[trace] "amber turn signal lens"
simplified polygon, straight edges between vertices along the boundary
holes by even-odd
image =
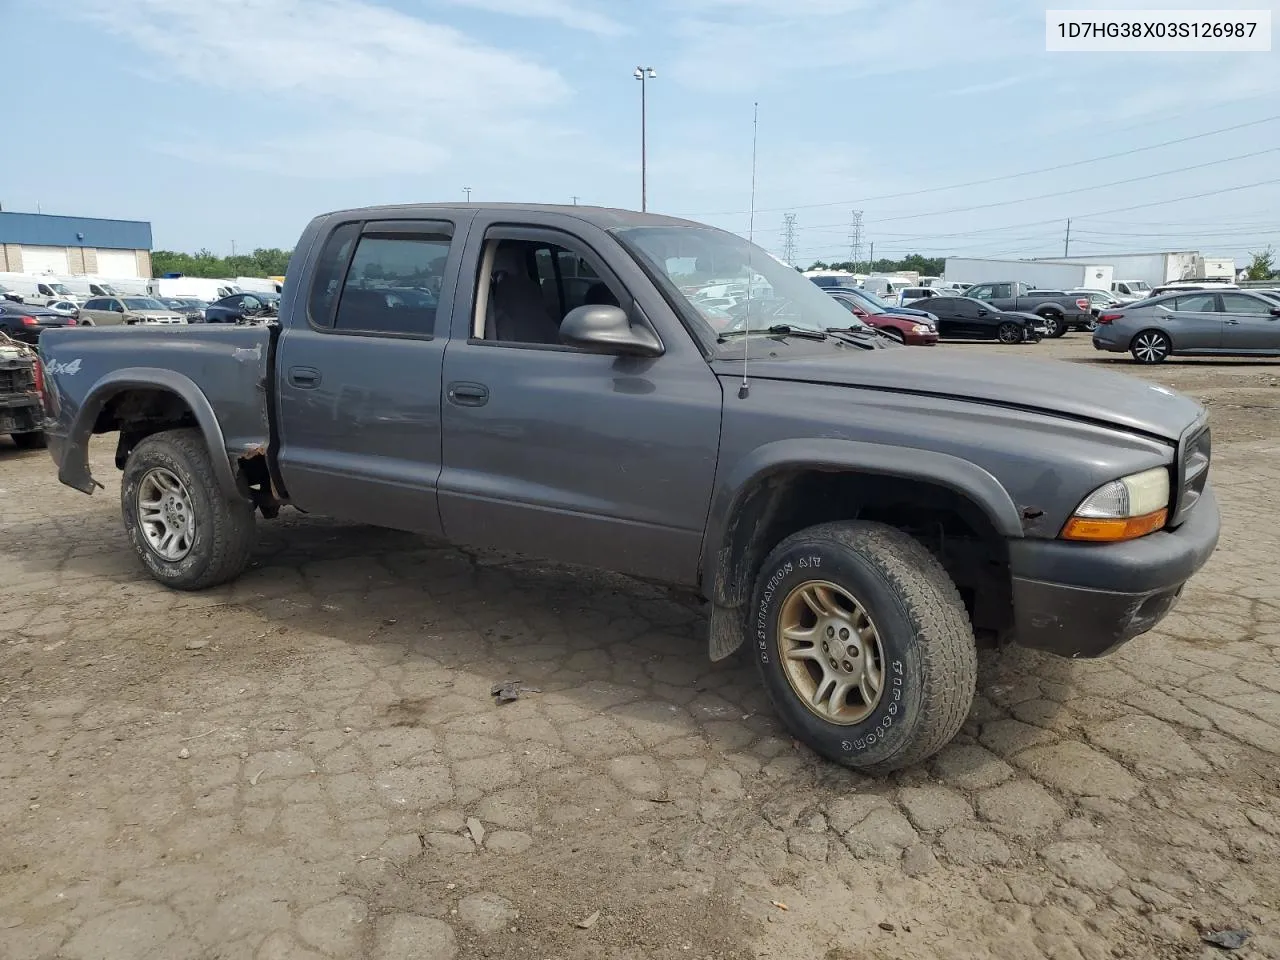
[[[1167,509],[1164,508],[1142,516],[1124,519],[1102,519],[1073,517],[1067,524],[1062,533],[1062,539],[1096,542],[1116,542],[1129,540],[1144,536],[1163,528],[1167,520]]]

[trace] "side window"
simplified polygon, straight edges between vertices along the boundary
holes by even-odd
[[[334,324],[336,330],[423,336],[433,336],[439,292],[450,247],[450,238],[441,235],[395,236],[364,235],[359,239],[341,295]]]
[[[1261,299],[1237,293],[1222,293],[1223,312],[1231,314],[1244,315],[1270,316],[1273,305]]]
[[[997,284],[991,286],[989,295],[991,299],[997,299],[1008,298],[1012,296],[1012,285],[1007,283]]]
[[[559,244],[541,240],[489,240],[482,265],[477,300],[476,330],[481,339],[500,342],[559,345],[559,325],[566,314],[580,306],[591,304],[621,305],[620,292],[602,278],[584,255]]]
[[[976,299],[983,300],[990,298],[992,295],[992,287],[988,284],[971,288],[968,292],[969,296]]]
[[[121,301],[117,299],[111,299],[107,301],[108,305],[107,309],[116,312],[124,312],[124,307]]]
[[[348,223],[338,227],[330,234],[319,256],[308,304],[308,312],[312,323],[324,327],[332,326],[335,307],[352,249],[360,231],[360,224]]]
[[[1177,310],[1185,312],[1217,312],[1217,308],[1214,293],[1198,294],[1176,297],[1175,301]],[[1165,304],[1172,308],[1175,304]]]
[[[83,309],[88,310],[98,310],[102,309],[102,301],[97,299],[92,299],[86,302]]]
[[[837,298],[832,298],[842,307],[848,312],[852,314],[856,312],[853,304],[848,299],[836,297]]]

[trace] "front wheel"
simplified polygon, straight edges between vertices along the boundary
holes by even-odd
[[[817,525],[787,538],[771,553],[758,574],[749,623],[757,665],[769,696],[787,729],[817,752],[838,763],[872,773],[884,773],[921,762],[940,750],[959,730],[971,707],[976,681],[976,648],[967,613],[955,586],[936,558],[917,540],[891,526],[861,521]]]
[[[1001,323],[997,329],[997,338],[1001,343],[1008,344],[1017,344],[1023,341],[1025,334],[1025,326],[1009,321]]]
[[[209,451],[202,434],[193,428],[166,431],[147,437],[130,452],[124,468],[121,492],[122,513],[127,536],[150,576],[171,587],[187,590],[204,589],[236,578],[248,564],[256,533],[252,503],[241,497],[228,498],[217,481]]]
[[[1132,355],[1137,362],[1143,364],[1157,364],[1166,360],[1172,351],[1172,344],[1167,335],[1157,330],[1148,330],[1140,333],[1133,338],[1130,349]]]
[[[895,328],[880,328],[882,333],[900,344],[905,344],[905,336],[902,331]]]

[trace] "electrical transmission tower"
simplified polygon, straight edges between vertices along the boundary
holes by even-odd
[[[854,266],[855,272],[861,257],[863,238],[863,210],[853,210],[851,216],[851,221],[849,238],[850,244],[850,259]]]
[[[785,213],[783,220],[783,259],[790,265],[794,266],[796,251],[796,213]]]

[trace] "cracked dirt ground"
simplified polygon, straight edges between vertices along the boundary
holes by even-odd
[[[748,663],[707,664],[702,616],[692,604],[631,580],[459,552],[405,535],[292,514],[264,525],[254,568],[236,584],[202,594],[171,593],[145,577],[122,536],[110,437],[94,446],[95,473],[108,487],[92,499],[56,484],[47,455],[0,444],[0,958],[303,960],[310,958],[584,960],[792,958],[1194,958],[1223,955],[1199,941],[1199,929],[1248,928],[1254,936],[1235,957],[1280,957],[1280,586],[1276,529],[1280,516],[1280,364],[1177,362],[1142,374],[1209,402],[1215,420],[1215,480],[1225,519],[1221,548],[1164,625],[1103,662],[1064,662],[1015,650],[983,657],[978,700],[960,737],[927,766],[875,781],[819,761],[779,729]],[[1084,335],[1027,349],[1098,364]],[[500,707],[489,694],[494,683],[517,679],[538,690]]]

